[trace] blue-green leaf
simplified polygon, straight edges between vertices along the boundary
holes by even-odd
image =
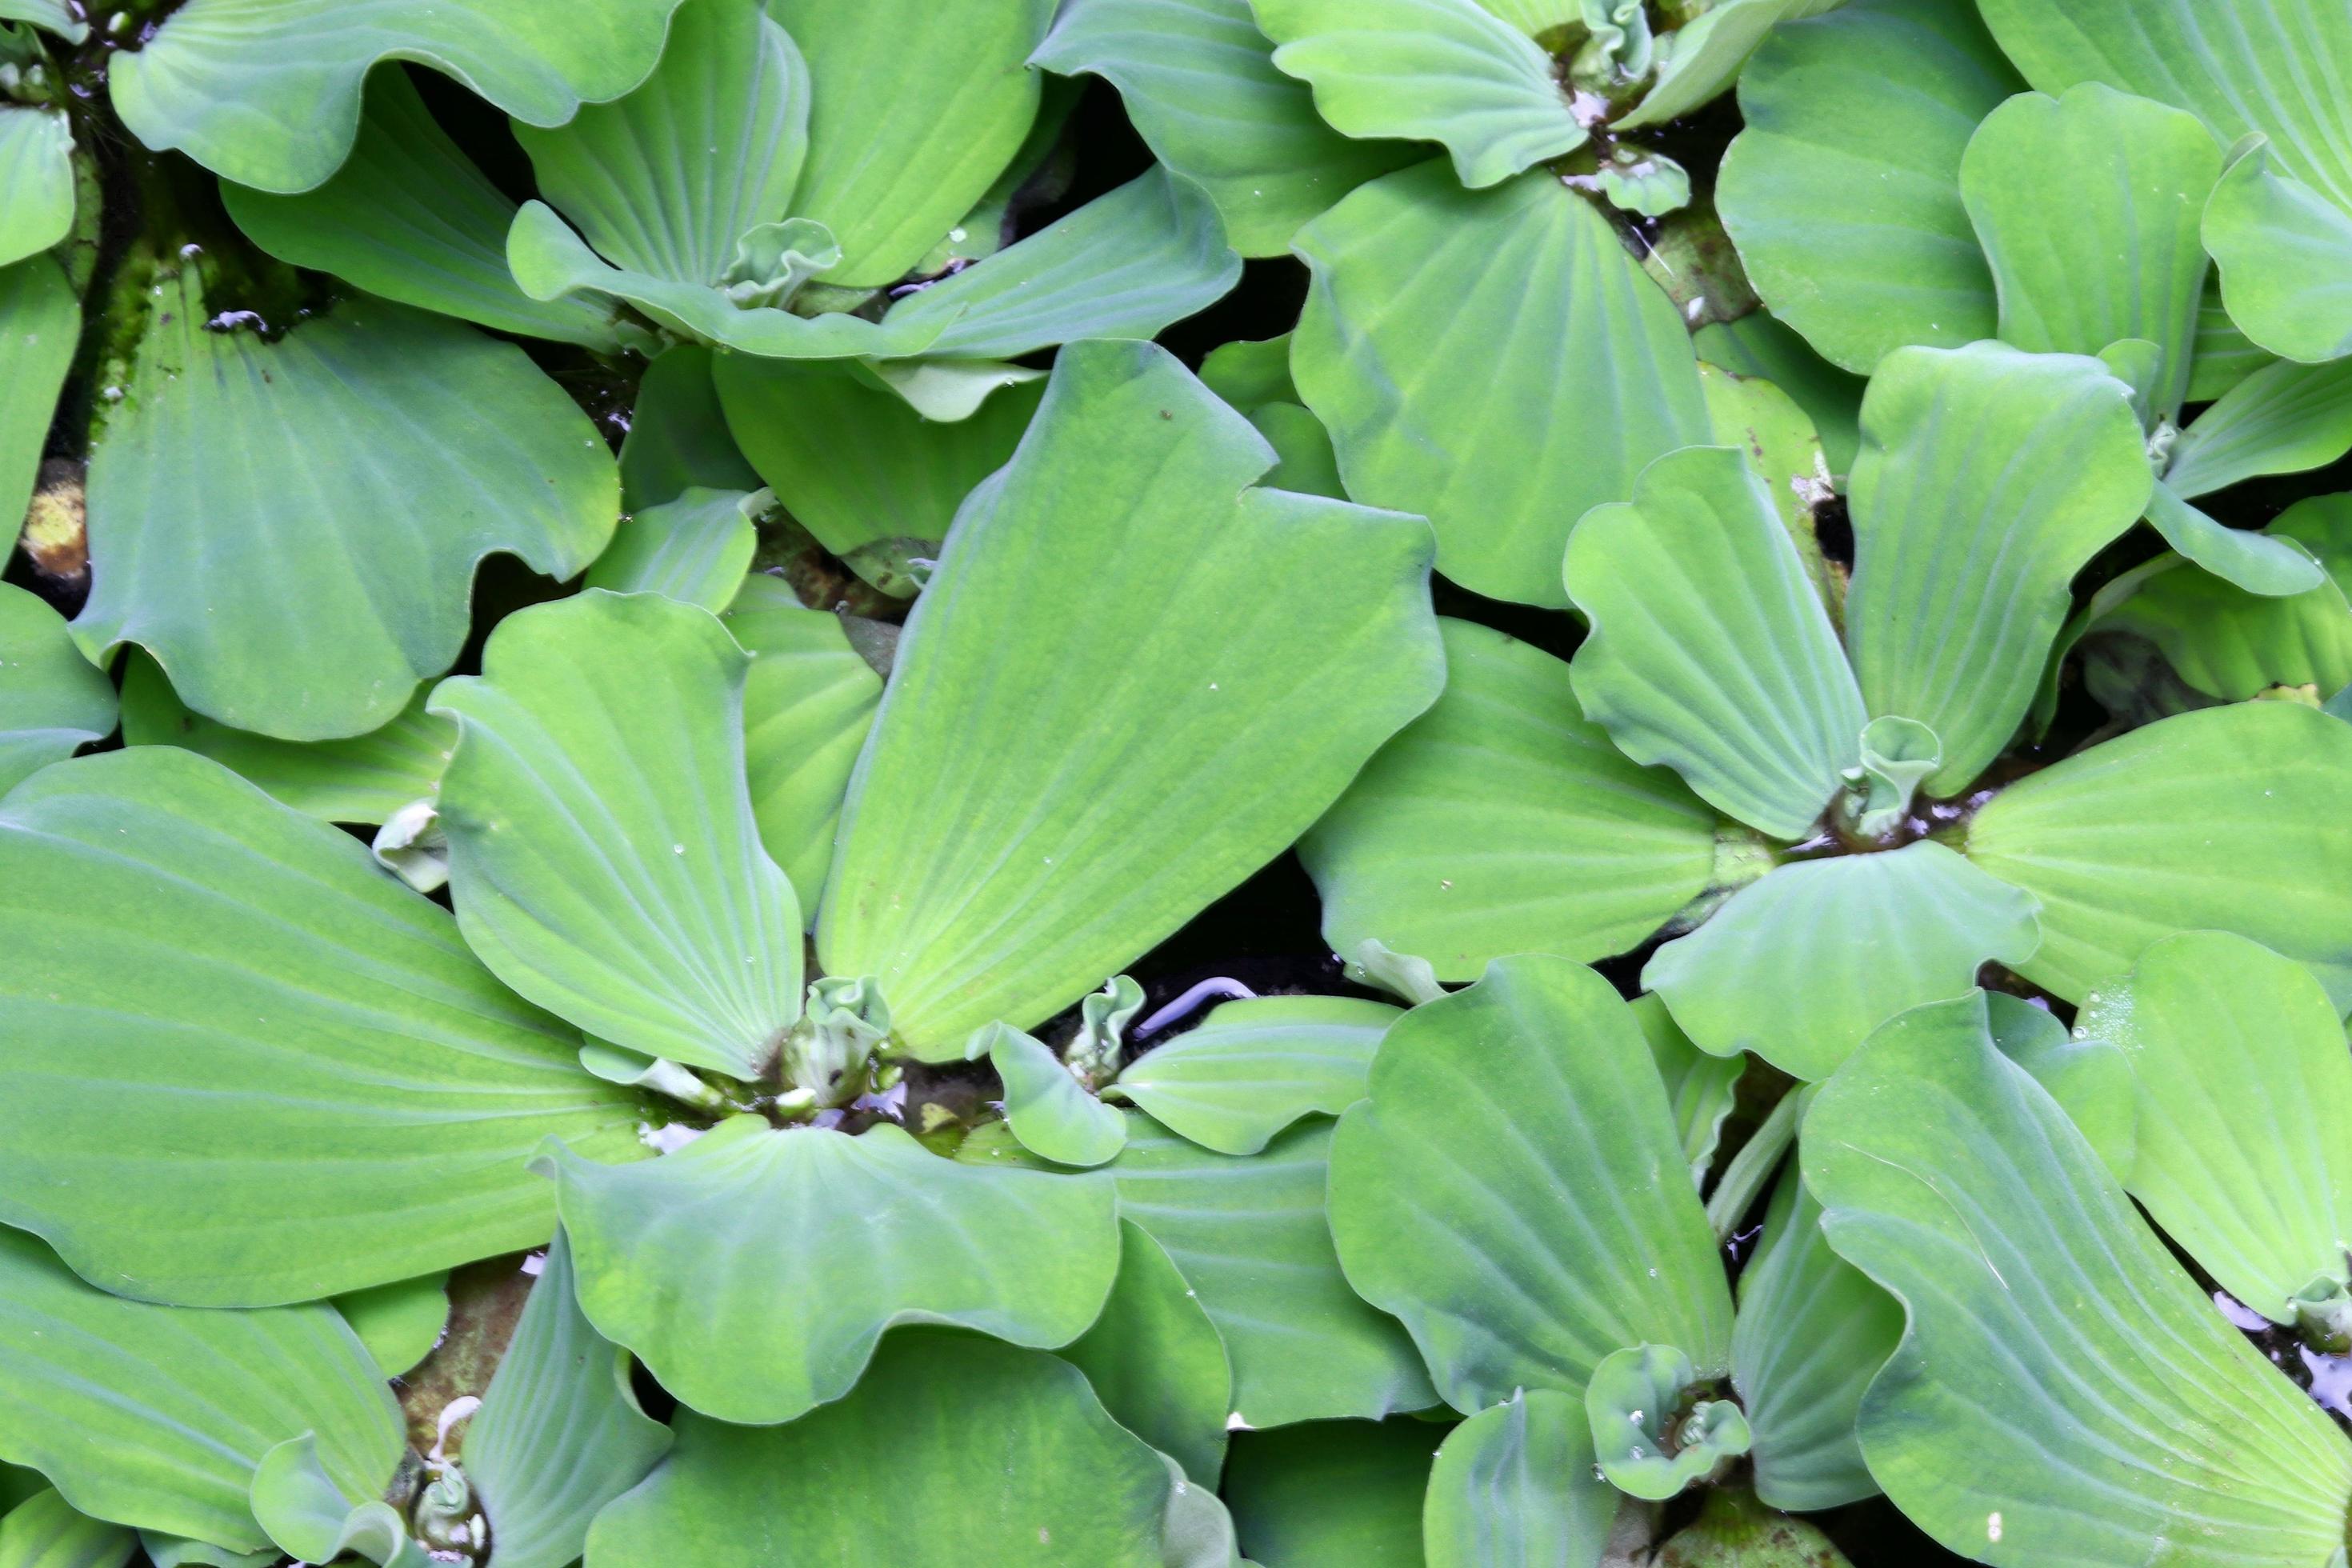
[[[1509,1400],[1479,1413],[1447,1434],[1431,1469],[1423,1509],[1423,1548],[1429,1568],[1507,1568],[1517,1564],[1590,1568],[1599,1563],[1619,1505],[1616,1493],[1595,1475],[1591,1430],[1580,1401],[1556,1390],[1517,1391]]]

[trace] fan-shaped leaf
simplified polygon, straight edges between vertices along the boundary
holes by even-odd
[[[753,1079],[775,1055],[783,1031],[801,1015],[802,923],[791,884],[761,846],[749,795],[740,713],[748,658],[708,612],[652,595],[589,594],[509,616],[488,641],[482,676],[455,679],[436,689],[433,710],[458,720],[460,737],[440,795],[459,924],[472,948],[509,984],[597,1037],[644,1054]]]
[[[216,764],[173,747],[139,747],[48,769],[0,803],[0,1006],[10,1021],[0,1106],[0,1219],[48,1237],[76,1269],[121,1293],[210,1306],[315,1300],[544,1242],[551,1229],[551,1194],[522,1166],[543,1134],[560,1133],[605,1159],[631,1157],[634,1101],[577,1070],[578,1037],[511,996],[464,947],[447,914],[377,870],[362,843],[272,801]]]
[[[1507,1564],[1557,1564],[1560,1568],[1591,1568],[1600,1562],[1618,1508],[1618,1494],[1596,1476],[1590,1427],[1580,1401],[1549,1388],[1516,1392],[1510,1400],[1476,1415],[1447,1434],[1431,1469],[1423,1511],[1423,1542],[1428,1568],[1501,1568]]]
[[[1024,1033],[999,1023],[979,1033],[971,1048],[975,1055],[984,1050],[1003,1086],[1006,1124],[1024,1147],[1062,1166],[1087,1167],[1103,1164],[1116,1156],[1127,1139],[1126,1121],[1118,1110],[1095,1099],[1049,1047]]]
[[[908,1322],[952,1323],[1025,1344],[1053,1347],[1075,1340],[1097,1315],[1119,1266],[1116,1201],[1108,1178],[984,1169],[938,1158],[887,1122],[857,1137],[824,1129],[773,1131],[757,1117],[739,1115],[667,1157],[645,1165],[606,1166],[553,1143],[540,1163],[553,1173],[578,1268],[580,1304],[598,1331],[639,1354],[665,1387],[698,1411],[737,1423],[782,1423],[845,1394],[858,1380],[885,1329]]]
[[[0,270],[0,342],[9,345],[11,373],[0,382],[0,516],[22,519],[31,496],[59,394],[75,354],[82,321],[78,298],[59,265],[47,257],[36,257]]]
[[[1272,45],[1257,28],[1247,0],[1080,0],[1063,5],[1051,31],[1031,58],[1034,65],[1060,74],[1098,74],[1118,87],[1133,124],[1164,165],[1200,184],[1223,217],[1233,246],[1244,256],[1282,255],[1298,227],[1358,184],[1413,155],[1406,147],[1356,143],[1335,133],[1318,117],[1309,88],[1276,69],[1270,59]]]
[[[1700,108],[1732,86],[1746,62],[1774,26],[1834,8],[1842,0],[1727,0],[1686,21],[1659,40],[1660,58],[1656,79],[1633,111],[1612,121],[1617,131],[1667,123]]]
[[[1598,508],[1585,516],[1570,538],[1565,571],[1569,592],[1593,628],[1571,664],[1577,697],[1626,754],[1641,763],[1671,764],[1709,803],[1774,837],[1804,838],[1860,760],[1860,736],[1868,716],[1833,627],[1760,479],[1738,449],[1695,446],[1661,458],[1643,471],[1630,502]]]
[[[691,487],[752,491],[762,482],[730,435],[713,381],[714,355],[701,344],[687,342],[665,350],[646,368],[620,455],[624,507],[633,510],[673,500]],[[738,366],[749,362],[731,356],[723,363]]]
[[[2010,786],[1979,811],[1969,830],[1969,858],[2042,900],[2042,947],[2018,972],[2073,1002],[2130,968],[2149,942],[2184,930],[2236,931],[2313,968],[2340,1006],[2352,1006],[2352,826],[2342,808],[2342,782],[2352,764],[2352,729],[2294,703],[2252,702],[2169,718],[2108,742]]]
[[[247,331],[213,331],[194,271],[162,285],[127,392],[95,446],[89,479],[89,527],[95,590],[74,627],[84,652],[100,659],[126,641],[148,648],[190,708],[237,727],[291,740],[335,739],[376,730],[401,712],[419,679],[441,673],[456,658],[467,631],[468,578],[482,555],[507,550],[558,579],[577,574],[608,540],[618,510],[615,466],[589,419],[518,350],[448,321],[357,298],[268,343]]]
[[[297,192],[320,184],[342,163],[359,131],[363,79],[379,59],[413,59],[443,70],[529,125],[560,125],[585,103],[611,99],[628,91],[654,68],[677,0],[190,0],[169,15],[152,40],[109,63],[113,106],[139,140],[152,150],[179,149],[230,181],[268,191]]]
[[[1131,1221],[1122,1221],[1120,1266],[1116,1282],[1097,1322],[1060,1354],[1085,1372],[1097,1394],[1122,1425],[1179,1462],[1196,1486],[1212,1487],[1223,1464],[1234,1381],[1222,1338],[1192,1287],[1150,1234]]]
[[[1250,486],[1272,459],[1262,440],[1160,350],[1147,344],[1091,342],[1064,350],[1041,409],[1009,468],[966,501],[899,648],[891,682],[855,778],[817,932],[827,973],[877,975],[904,1047],[933,1060],[959,1051],[971,1029],[997,1019],[1025,1028],[1066,1006],[1285,847],[1326,808],[1372,750],[1435,696],[1441,655],[1423,586],[1429,539],[1420,521]]]
[[[332,1476],[319,1451],[316,1435],[307,1432],[274,1446],[257,1467],[251,1490],[252,1510],[274,1545],[304,1563],[325,1563],[356,1556],[386,1568],[430,1568],[431,1559],[408,1534],[406,1520],[372,1487],[352,1488]]]
[[[1428,515],[1438,531],[1441,571],[1477,593],[1545,605],[1564,605],[1559,565],[1569,530],[1588,507],[1631,496],[1635,475],[1656,455],[1711,437],[1688,335],[1670,300],[1646,279],[1593,205],[1549,176],[1532,175],[1487,192],[1463,192],[1444,164],[1430,162],[1368,184],[1300,233],[1296,247],[1315,275],[1292,347],[1292,368],[1305,400],[1330,431],[1350,496]]]
[[[1539,950],[1589,962],[1628,948],[1651,933],[1706,887],[1713,855],[1714,816],[1669,770],[1632,764],[1578,704],[1566,663],[1474,622],[1441,619],[1450,673],[1438,702],[1384,747],[1298,848],[1322,898],[1326,942],[1347,953],[1370,938],[1427,958],[1444,980],[1473,980],[1494,957]]]
[[[589,568],[584,585],[621,594],[651,593],[716,612],[728,608],[744,582],[759,540],[742,491],[692,488],[669,501],[649,507],[622,521],[612,542]]]
[[[1713,322],[1701,327],[1692,336],[1701,361],[1738,376],[1765,379],[1797,404],[1811,425],[1832,476],[1843,476],[1851,470],[1858,445],[1858,416],[1864,386],[1864,380],[1827,362],[1802,337],[1761,309],[1728,322]]]
[[[1845,614],[1847,641],[1870,712],[1907,716],[1931,726],[1943,743],[1943,763],[1925,784],[1929,795],[1948,796],[1966,788],[2001,751],[2030,708],[2051,647],[2067,616],[2074,574],[2144,512],[2153,481],[2128,390],[2095,358],[2024,353],[1995,342],[1953,351],[1911,348],[1889,355],[1864,397],[1862,444],[1850,485],[1856,554]]]
[[[1779,867],[1742,889],[1696,931],[1660,947],[1643,970],[1643,983],[1663,997],[1678,1023],[1701,1047],[1723,1056],[1749,1050],[1800,1079],[1824,1079],[1878,1025],[1906,1008],[1967,993],[1984,962],[2023,964],[2039,945],[2034,900],[1937,843],[1921,840],[1892,851],[1801,861]]]
[[[79,18],[64,0],[0,0],[0,19],[26,21],[62,37],[78,45],[87,38],[90,28]]]
[[[40,1469],[75,1509],[100,1519],[194,1538],[239,1552],[267,1544],[247,1502],[255,1470],[268,1449],[301,1433],[316,1432],[324,1468],[346,1489],[372,1496],[387,1486],[402,1447],[399,1413],[373,1360],[339,1315],[324,1304],[225,1312],[151,1305],[105,1294],[73,1277],[40,1240],[0,1228],[0,1456]]]
[[[117,703],[111,681],[80,655],[63,619],[40,598],[11,584],[0,584],[0,794],[35,771],[72,754],[79,745],[105,738],[114,729]]]
[[[1423,1506],[1442,1430],[1420,1420],[1322,1422],[1241,1436],[1234,1444],[1224,1487],[1243,1549],[1268,1568],[1423,1568]]]
[[[2295,472],[2325,466],[2352,449],[2352,365],[2338,362],[2317,365],[2278,361],[2252,372],[2221,395],[2182,431],[2174,447],[2163,482],[2182,497],[2193,499],[2261,475]]]
[[[66,238],[73,227],[75,208],[74,174],[70,156],[74,143],[70,126],[62,110],[0,103],[0,268],[47,250]]]
[[[480,1405],[466,1429],[462,1455],[465,1472],[481,1495],[499,1568],[565,1568],[579,1558],[593,1519],[604,1505],[635,1485],[672,1446],[670,1428],[644,1415],[630,1387],[628,1356],[595,1332],[577,1306],[569,1243],[560,1230]]]
[[[0,1568],[123,1568],[139,1548],[138,1533],[122,1526],[90,1518],[77,1511],[56,1490],[46,1488],[0,1518]]]
[[[1533,956],[1498,961],[1474,988],[1418,1007],[1392,1026],[1373,1068],[1370,1100],[1344,1117],[1333,1150],[1330,1222],[1343,1264],[1360,1294],[1405,1321],[1449,1404],[1475,1413],[1526,1387],[1580,1394],[1595,1364],[1617,1349],[1647,1342],[1685,1345],[1704,1375],[1728,1371],[1731,1300],[1651,1052],[1629,1010],[1598,974],[1559,959]]]
[[[2352,266],[2352,214],[2305,182],[2273,171],[2269,144],[2258,143],[2237,159],[2217,184],[2205,212],[2204,242],[2215,258],[2229,310],[2252,340],[2273,353],[2306,362],[2328,361],[2352,353],[2352,284],[2345,280]],[[2352,60],[2352,30],[2347,30],[2344,57]]]
[[[1172,1481],[1151,1447],[1111,1420],[1076,1370],[1052,1356],[940,1332],[893,1334],[850,1396],[789,1426],[743,1428],[679,1412],[677,1447],[645,1483],[601,1513],[590,1533],[589,1557],[602,1568],[660,1568],[688,1561],[711,1568],[761,1568],[777,1561],[778,1542],[811,1561],[856,1562],[876,1550],[876,1521],[921,1521],[925,1527],[891,1531],[890,1556],[907,1568],[964,1568],[975,1563],[1020,1563],[1040,1568],[1162,1568],[1161,1525]]]
[[[2338,1010],[2307,969],[2237,935],[2202,931],[2169,937],[2147,947],[2129,975],[2089,996],[2079,1024],[2083,1033],[2119,1047],[2131,1064],[2136,1089],[2137,1155],[2126,1184],[2152,1218],[2231,1295],[2277,1322],[2294,1322],[2294,1297],[2321,1278],[2346,1284],[2352,1242],[2352,1072]]]
[[[333,1298],[333,1305],[356,1333],[387,1380],[397,1378],[418,1365],[432,1351],[445,1331],[452,1309],[446,1291],[447,1273],[438,1272],[414,1279],[398,1281]]]
[[[1277,996],[1230,1002],[1215,1009],[1199,1027],[1140,1056],[1122,1072],[1114,1089],[1160,1123],[1202,1146],[1227,1154],[1255,1154],[1276,1134],[1303,1116],[1317,1112],[1336,1116],[1364,1095],[1368,1068],[1384,1031],[1402,1013],[1387,1004],[1343,997]]]
[[[1871,1471],[1906,1516],[1948,1547],[2007,1568],[2147,1561],[2309,1568],[2339,1546],[2352,1485],[2352,1446],[2220,1315],[2148,1229],[2063,1111],[1990,1044],[1979,998],[1909,1013],[1870,1041],[1811,1107],[1801,1142],[1806,1184],[1821,1196],[1832,1245],[1905,1304],[1909,1323],[1901,1345],[1864,1397],[1859,1436]]]
[[[2236,587],[2263,596],[2285,596],[2310,591],[2325,579],[2325,571],[2309,553],[2284,535],[2227,527],[2189,502],[2167,483],[2159,479],[2150,495],[2146,519],[2180,555]]]

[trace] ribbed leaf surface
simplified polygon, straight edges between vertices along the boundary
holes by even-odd
[[[1369,1066],[1386,1030],[1402,1011],[1383,1003],[1343,997],[1272,996],[1231,1002],[1219,1007],[1198,1027],[1140,1056],[1121,1072],[1116,1086],[1118,1096],[1130,1100],[1163,1125],[1205,1148],[1234,1155],[1255,1154],[1287,1125],[1312,1112],[1336,1116],[1365,1095]]]

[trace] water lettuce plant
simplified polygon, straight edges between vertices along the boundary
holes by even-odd
[[[1876,1568],[1882,1563],[2342,1568],[2352,1530],[2352,151],[2329,87],[2352,72],[2352,22],[2320,0],[1017,0],[940,9],[898,0],[0,0],[0,513],[24,518],[0,590],[0,1568],[870,1563],[1160,1568]]]

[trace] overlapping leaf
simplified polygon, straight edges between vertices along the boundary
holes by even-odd
[[[1120,1073],[1116,1092],[1182,1137],[1219,1152],[1244,1156],[1258,1152],[1273,1136],[1307,1113],[1338,1114],[1364,1096],[1370,1063],[1387,1027],[1402,1014],[1384,1003],[1337,997],[1276,996],[1231,1002],[1218,1008],[1197,1028],[1146,1053]]]
[[[105,738],[114,729],[117,703],[114,689],[103,672],[81,658],[62,618],[40,598],[11,584],[0,584],[0,794],[34,771],[70,755],[81,744]]]
[[[1581,1401],[1555,1389],[1517,1392],[1509,1400],[1478,1414],[1447,1434],[1432,1468],[1423,1512],[1424,1550],[1430,1568],[1492,1568],[1509,1563],[1555,1563],[1570,1568],[1599,1563],[1618,1508],[1618,1495],[1595,1469],[1590,1428]]]
[[[0,270],[0,341],[10,344],[11,374],[0,382],[0,516],[21,518],[31,496],[59,393],[74,356],[82,317],[77,297],[63,270],[49,258],[36,257]]]

